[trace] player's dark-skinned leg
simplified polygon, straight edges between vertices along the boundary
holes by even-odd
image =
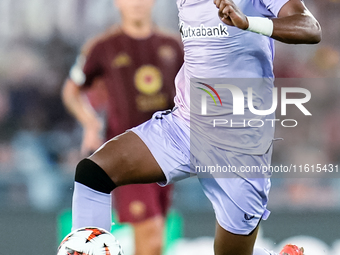
[[[147,147],[141,139],[134,132],[127,132],[107,142],[101,149],[91,156],[89,158],[101,167],[109,176],[117,186],[136,183],[149,183],[153,182],[164,181],[165,179],[163,172]],[[159,216],[134,225],[136,249],[134,255],[159,255],[161,254],[163,239],[163,218]]]
[[[166,181],[165,175],[149,150],[142,140],[134,132],[127,132],[109,141],[100,148],[96,153],[88,158],[100,167],[108,176],[116,186],[138,183],[148,183]],[[225,230],[217,224],[214,248],[216,255],[252,255],[257,232],[257,227],[249,236],[237,235],[233,234]],[[85,215],[88,219],[84,222],[97,222],[96,219],[91,220],[89,217],[97,218],[101,216],[94,214],[92,215],[93,211],[100,211],[99,206],[94,196],[97,196],[97,190],[88,196],[88,201],[82,202],[80,207],[73,203],[73,214]],[[111,204],[105,207],[110,211]],[[73,228],[83,227],[81,225],[73,226]],[[105,200],[111,201],[110,196]],[[83,213],[88,209],[88,213]],[[77,194],[79,196],[83,197],[83,195]],[[89,208],[83,208],[87,205]],[[97,210],[92,209],[97,207]]]
[[[217,223],[216,226],[214,249],[215,255],[253,255],[253,249],[257,234],[258,230],[258,226],[250,235],[237,235],[227,231],[224,229]]]
[[[150,151],[141,139],[134,133],[130,131],[118,136],[115,138],[109,141],[94,154],[89,158],[101,167],[110,177],[114,183],[118,186],[137,183],[151,183],[165,181],[166,179],[164,174]]]
[[[134,132],[127,132],[107,142],[97,151],[87,159],[81,161],[77,166],[75,181],[75,186],[73,195],[72,212],[72,230],[88,226],[102,227],[110,232],[111,227],[111,200],[110,193],[115,187],[128,184],[139,183],[150,183],[162,181],[166,179],[163,172],[147,147],[141,139]]]

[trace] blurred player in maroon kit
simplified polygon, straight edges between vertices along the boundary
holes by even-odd
[[[151,15],[154,0],[139,1],[135,0],[116,0],[115,3],[120,11],[122,20],[121,26],[110,29],[103,34],[89,41],[84,47],[75,64],[70,71],[70,76],[65,83],[62,93],[63,100],[65,105],[83,127],[84,131],[81,152],[85,156],[96,150],[103,142],[101,135],[103,124],[100,118],[84,95],[88,88],[96,88],[100,84],[105,84],[107,99],[106,141],[119,134],[150,119],[153,113],[158,110],[168,109],[174,107],[173,98],[175,94],[174,79],[183,62],[183,53],[179,43],[173,38],[162,34],[156,31],[152,24]],[[132,223],[135,233],[135,254],[160,255],[162,249],[163,239],[164,217],[169,207],[172,187],[162,188],[156,184],[136,184],[121,187],[115,190],[114,195],[115,203],[120,221]],[[101,103],[106,101],[104,93],[100,98]]]

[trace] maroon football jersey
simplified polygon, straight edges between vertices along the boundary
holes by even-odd
[[[91,86],[95,83],[96,78],[101,78],[104,82],[107,92],[108,101],[107,106],[107,140],[121,133],[130,128],[138,125],[150,119],[153,113],[158,110],[171,109],[174,105],[173,99],[175,95],[174,79],[183,62],[183,54],[182,49],[177,40],[171,37],[155,32],[149,37],[145,39],[135,39],[128,36],[121,29],[117,28],[110,31],[91,42],[91,45],[85,53],[86,59],[83,69],[85,76],[84,88]]]

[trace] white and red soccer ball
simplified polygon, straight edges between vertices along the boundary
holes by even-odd
[[[72,232],[65,237],[59,246],[57,255],[124,255],[121,247],[119,243],[113,235],[104,229],[92,227],[87,227],[79,229]]]

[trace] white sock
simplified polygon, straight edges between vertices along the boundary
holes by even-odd
[[[278,255],[278,254],[271,251],[266,250],[268,249],[257,247],[255,247],[253,251],[253,255]]]
[[[74,189],[72,205],[72,231],[79,228],[86,227],[99,227],[109,231],[111,230],[111,194],[103,193],[92,189],[80,183],[76,182],[74,184]]]

